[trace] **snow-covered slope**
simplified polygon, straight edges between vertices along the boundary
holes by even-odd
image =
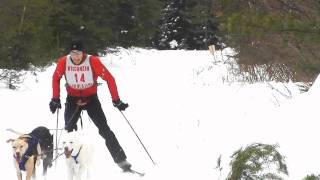
[[[300,94],[298,88],[292,83],[285,84],[277,83],[258,83],[254,84],[232,83],[225,81],[228,77],[228,67],[220,51],[214,56],[207,51],[164,51],[137,49],[127,50],[123,49],[120,53],[106,56],[101,59],[114,76],[117,82],[119,93],[123,101],[129,103],[129,107],[124,113],[135,129],[157,165],[154,166],[121,114],[112,105],[110,95],[105,82],[99,87],[98,93],[110,126],[115,133],[134,168],[148,173],[142,179],[199,179],[203,180],[224,179],[229,171],[230,155],[241,147],[255,142],[279,144],[281,153],[285,156],[290,176],[286,179],[301,179],[309,173],[319,173],[319,154],[320,146],[316,144],[319,136],[317,117],[317,102],[319,83],[315,83],[310,93]],[[0,128],[0,138],[2,161],[0,168],[5,174],[6,179],[15,179],[15,171],[13,167],[10,145],[4,142],[9,138],[16,136],[4,129],[11,128],[27,133],[37,126],[44,125],[52,129],[56,127],[57,116],[50,113],[48,105],[51,95],[51,77],[55,67],[53,65],[43,72],[38,73],[37,77],[29,75],[19,90],[15,91],[8,90],[1,84],[0,95],[1,101],[0,105],[2,124]],[[140,177],[120,173],[119,168],[114,164],[110,155],[94,125],[84,112],[84,132],[94,145],[95,149],[95,158],[93,166],[92,179],[141,179]],[[65,179],[64,157],[60,157],[55,167],[49,170],[48,179]],[[223,169],[221,173],[215,168],[217,159],[222,154],[222,163]],[[59,115],[59,127],[63,128],[63,108]],[[61,95],[63,103],[66,95],[63,90]],[[64,89],[64,82],[61,82],[61,90]],[[232,53],[229,49],[222,54]]]

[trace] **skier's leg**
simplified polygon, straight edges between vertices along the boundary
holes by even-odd
[[[64,114],[65,124],[65,130],[69,131],[67,132],[72,132],[73,130],[77,131],[77,122],[80,116],[81,108],[76,104],[76,100],[68,96],[65,105],[65,110]]]
[[[118,163],[126,160],[126,156],[123,150],[114,134],[109,127],[104,113],[101,107],[101,105],[97,97],[92,99],[89,103],[87,107],[87,111],[89,116],[99,130],[99,134],[105,139],[105,143],[114,161],[114,162]]]

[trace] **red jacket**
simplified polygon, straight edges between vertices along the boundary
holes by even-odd
[[[116,83],[113,76],[111,74],[107,69],[101,62],[99,58],[95,56],[90,56],[90,62],[92,70],[94,82],[97,82],[98,75],[100,77],[107,82],[109,90],[111,94],[112,100],[114,101],[119,99]],[[59,58],[56,69],[55,69],[52,80],[53,98],[60,98],[60,80],[65,73],[67,56],[62,56],[64,57]],[[88,88],[80,90],[78,89],[74,89],[67,85],[66,86],[67,94],[71,96],[80,97],[87,97],[93,95],[97,93],[97,84],[94,85]],[[84,59],[85,59],[87,55],[84,54],[83,60]]]

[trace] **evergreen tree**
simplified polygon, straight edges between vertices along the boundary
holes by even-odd
[[[134,1],[130,0],[120,0],[116,3],[118,8],[113,19],[115,27],[114,28],[115,35],[117,36],[117,41],[119,42],[115,42],[116,44],[120,46],[121,44],[125,47],[129,47],[133,45],[134,41],[132,36],[137,36],[133,34],[133,30],[135,26],[135,19],[136,19],[134,7],[135,6]]]
[[[166,1],[166,5],[162,12],[161,17],[160,26],[157,39],[158,43],[155,45],[160,49],[207,49],[208,45],[217,43],[217,37],[216,35],[217,25],[214,18],[211,6],[212,2],[211,0],[173,0],[169,1]]]
[[[117,1],[115,0],[92,0],[88,1],[84,0],[54,0],[53,3],[53,9],[52,13],[50,17],[50,25],[53,29],[53,35],[55,38],[55,43],[61,51],[61,53],[67,50],[67,48],[72,40],[77,39],[81,39],[85,44],[87,52],[92,54],[103,53],[106,47],[112,45],[116,40],[113,35],[112,25],[113,19],[114,15],[115,17]]]
[[[283,179],[280,175],[288,175],[287,167],[284,161],[284,157],[277,151],[278,145],[273,145],[254,143],[245,148],[241,148],[232,155],[233,161],[230,163],[231,167],[231,171],[228,176],[227,180],[265,180],[269,179],[275,180],[279,180]]]
[[[218,24],[216,19],[215,19],[212,7],[212,0],[196,0],[192,2],[190,2],[190,7],[191,7],[190,11],[191,17],[190,21],[192,22],[191,33],[190,45],[189,46],[193,49],[207,49],[208,45],[215,44],[213,45],[217,45],[221,42],[220,41],[218,37]]]
[[[0,22],[2,26],[0,30],[0,68],[7,69],[21,70],[22,69],[28,69],[30,64],[34,64],[35,66],[47,64],[52,56],[50,49],[51,35],[50,27],[48,27],[46,14],[49,6],[47,1],[43,0],[33,0],[17,1],[3,0],[0,4],[0,10],[3,14],[0,17]]]
[[[305,180],[320,180],[320,175],[316,175],[312,174],[313,175],[309,175],[302,179]]]
[[[119,0],[117,4],[118,8],[113,21],[115,26],[114,31],[117,37],[117,41],[116,44],[120,46],[127,47],[133,46],[144,47],[152,45],[152,38],[154,37],[157,27],[157,23],[160,16],[161,2],[157,0]]]
[[[45,0],[26,0],[20,1],[2,0],[0,3],[0,13],[1,11],[0,22],[1,26],[0,31],[0,70],[0,80],[8,84],[9,88],[15,89],[18,84],[22,82],[24,73],[19,71],[29,69],[30,65],[39,66],[43,66],[49,63],[53,56],[51,36],[51,31],[48,25],[48,18],[47,14],[49,7],[49,2]]]
[[[173,0],[171,1],[167,1],[164,9],[161,15],[160,26],[159,30],[160,29],[158,41],[159,41],[158,48],[161,49],[181,49],[186,47],[187,45],[185,44],[187,35],[186,28],[191,25],[190,24],[186,19],[183,14],[183,8],[184,10],[186,1],[184,0]]]
[[[154,36],[155,29],[161,6],[158,0],[92,0],[88,1],[84,0],[54,0],[54,11],[50,18],[50,24],[54,30],[54,35],[56,38],[56,42],[62,50],[66,48],[71,40],[77,38],[82,38],[86,45],[87,51],[93,54],[104,53],[106,47],[124,46],[122,47],[137,46],[144,47],[151,43],[150,39]]]

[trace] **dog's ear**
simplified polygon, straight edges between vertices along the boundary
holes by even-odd
[[[15,139],[9,139],[5,142],[9,143],[15,141]]]

